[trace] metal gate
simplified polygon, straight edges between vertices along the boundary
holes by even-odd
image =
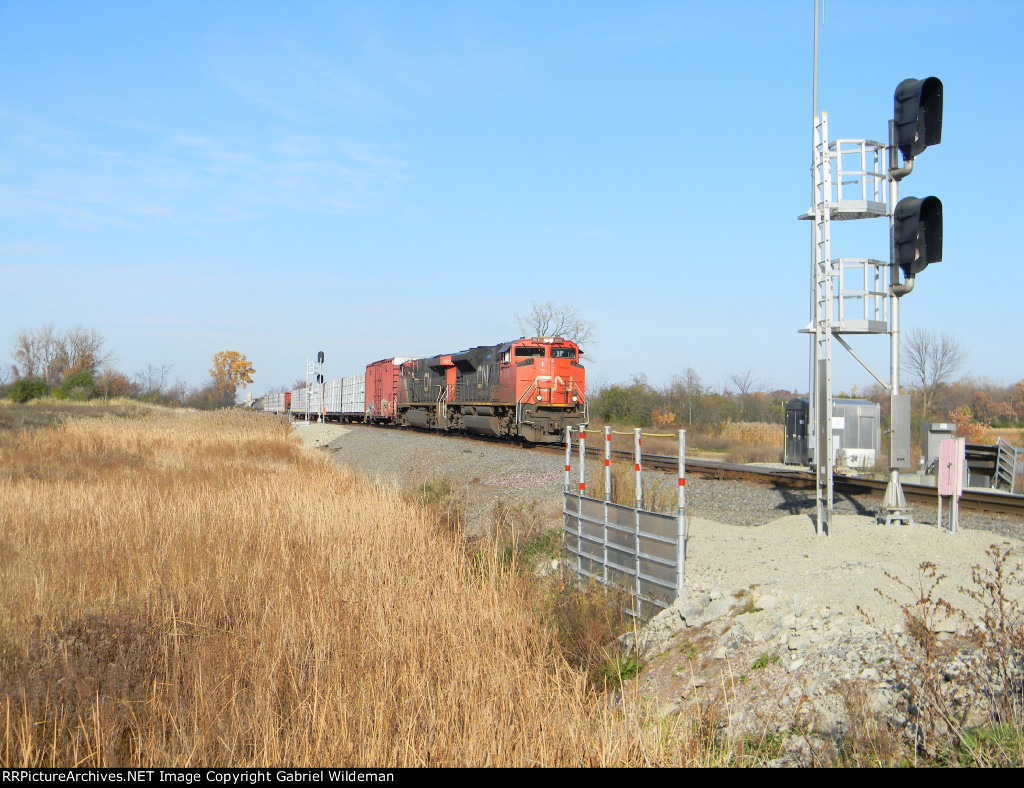
[[[641,430],[635,430],[634,464],[636,476],[636,506],[611,503],[611,430],[605,427],[605,500],[586,496],[586,432],[579,431],[579,482],[577,491],[570,490],[571,450],[571,434],[566,430],[566,480],[563,510],[563,551],[566,565],[582,579],[590,579],[625,591],[630,595],[629,613],[645,619],[671,605],[683,588],[685,569],[686,525],[685,508],[685,431],[679,430],[678,510],[676,516],[643,510],[641,474]]]

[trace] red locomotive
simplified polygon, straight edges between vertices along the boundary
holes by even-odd
[[[586,422],[587,411],[584,394],[585,375],[576,343],[556,337],[535,337],[493,346],[482,346],[461,352],[408,361],[401,365],[398,380],[398,423],[433,429],[463,431],[486,435],[518,437],[533,443],[560,442],[567,426],[578,426]]]
[[[354,376],[292,391],[286,406],[282,395],[267,395],[254,403],[255,407],[274,412],[290,411],[293,417],[399,425],[522,439],[532,443],[560,443],[567,428],[585,425],[589,416],[585,395],[585,371],[580,361],[581,352],[574,342],[557,337],[532,337],[493,346],[482,346],[455,353],[416,359],[395,357],[373,362]]]

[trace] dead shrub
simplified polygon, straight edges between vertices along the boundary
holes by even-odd
[[[1021,609],[1022,565],[1010,563],[1010,551],[993,545],[988,551],[992,566],[972,569],[973,586],[959,590],[980,605],[980,616],[973,616],[939,595],[944,578],[930,562],[922,562],[916,588],[893,576],[889,577],[916,597],[913,602],[900,604],[904,614],[906,638],[883,632],[896,656],[881,669],[901,689],[907,702],[907,726],[912,758],[935,764],[1020,765],[1024,762],[1024,622]]]

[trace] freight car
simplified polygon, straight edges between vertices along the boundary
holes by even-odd
[[[534,443],[557,443],[563,439],[565,428],[585,425],[589,417],[585,393],[585,371],[580,361],[581,352],[575,343],[558,337],[534,337],[425,358],[394,357],[370,363],[363,372],[341,379],[299,388],[286,395],[266,395],[261,402],[264,410],[277,413],[290,412],[293,418],[354,421],[515,438]]]
[[[257,409],[273,413],[287,413],[290,409],[292,392],[284,392],[268,394],[254,401]]]
[[[366,367],[365,376],[365,422],[376,424],[388,424],[397,422],[399,412],[398,405],[400,372],[403,365],[415,360],[409,358],[395,357],[373,362]]]

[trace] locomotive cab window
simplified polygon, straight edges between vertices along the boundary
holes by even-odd
[[[514,349],[514,354],[517,358],[540,357],[544,357],[545,353],[545,349],[542,347],[519,346]]]
[[[576,352],[575,348],[567,347],[553,347],[551,351],[551,358],[576,359]]]

